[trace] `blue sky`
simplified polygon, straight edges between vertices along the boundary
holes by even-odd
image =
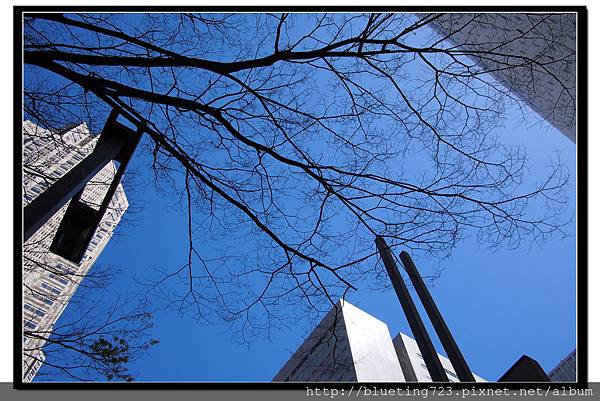
[[[575,237],[565,239],[555,238],[545,243],[543,247],[522,248],[514,251],[490,252],[467,240],[457,247],[452,258],[441,263],[442,274],[434,283],[431,292],[473,371],[490,381],[496,379],[523,354],[534,357],[547,371],[575,347]],[[160,340],[160,344],[151,349],[150,353],[133,366],[138,381],[269,381],[304,338],[307,329],[306,324],[275,332],[270,340],[259,340],[248,345],[240,344],[224,326],[205,325],[172,312],[156,313],[151,336]],[[123,236],[111,241],[97,263],[126,267],[124,276],[133,275],[143,277],[151,266],[184,264],[187,249],[185,216],[170,207],[170,202],[148,186],[135,196],[144,199],[145,208],[135,216],[136,226],[121,228]],[[529,155],[540,165],[550,151],[560,148],[571,173],[575,170],[575,146],[565,137],[554,129],[513,129],[508,122],[503,134],[528,144]],[[364,289],[351,298],[351,302],[387,323],[392,335],[400,331],[411,334],[393,290],[374,292]],[[417,267],[424,273],[436,262],[416,260]],[[574,185],[572,184],[570,204],[574,204]],[[436,342],[437,350],[443,354],[443,348]],[[429,330],[435,340],[434,332],[429,325]]]
[[[495,380],[523,354],[534,357],[547,371],[575,347],[575,237],[564,238],[554,237],[541,246],[524,247],[510,251],[492,251],[480,248],[471,238],[465,239],[454,251],[451,259],[440,261],[414,258],[422,274],[437,268],[443,269],[441,276],[434,282],[431,292],[473,371],[488,380]],[[270,339],[258,340],[248,345],[242,344],[222,325],[206,325],[172,312],[157,312],[151,336],[160,340],[160,344],[151,349],[150,353],[132,367],[139,381],[269,381],[303,339],[310,328],[305,321],[291,328],[273,332]],[[141,291],[130,277],[146,277],[153,266],[181,266],[186,262],[187,242],[187,217],[178,209],[173,207],[173,200],[156,191],[152,186],[137,185],[131,198],[140,200],[143,208],[135,213],[135,225],[121,225],[119,238],[111,241],[98,261],[98,265],[120,265],[124,271],[114,290]],[[553,128],[530,121],[523,125],[516,110],[508,110],[504,127],[498,127],[498,136],[509,144],[524,144],[527,148],[531,178],[543,174],[550,154],[558,149],[571,174],[575,177],[575,145]],[[356,305],[387,323],[393,336],[399,331],[411,334],[393,290],[374,292],[362,287],[348,299]],[[139,151],[129,168],[144,175],[148,168],[148,157]],[[574,212],[575,184],[571,179],[569,190],[570,209]],[[147,181],[147,177],[139,177],[138,183]],[[576,233],[573,224],[570,231]]]

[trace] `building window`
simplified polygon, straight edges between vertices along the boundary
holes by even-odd
[[[47,297],[36,292],[31,293],[34,297],[35,298],[46,304],[51,306],[54,302],[50,299]]]
[[[25,327],[33,330],[37,328],[37,325],[33,322],[29,320],[27,320],[24,324]]]
[[[57,276],[57,275],[53,273],[49,273],[49,277],[59,282],[64,285],[66,285],[70,282],[66,278]]]
[[[28,303],[25,303],[24,305],[24,309],[33,313],[41,317],[45,316],[45,311],[32,305]]]
[[[45,282],[42,282],[41,287],[57,295],[60,295],[61,291],[61,290]]]

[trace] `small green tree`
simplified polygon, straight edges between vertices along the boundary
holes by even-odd
[[[45,356],[42,367],[36,375],[36,379],[44,380],[51,377],[69,378],[79,381],[97,381],[103,378],[110,381],[134,381],[134,376],[130,369],[130,364],[148,351],[150,347],[157,345],[159,341],[148,336],[148,330],[153,327],[152,321],[153,315],[147,309],[147,305],[128,302],[116,303],[108,308],[100,302],[94,303],[90,302],[91,298],[82,292],[75,295],[75,302],[70,303],[68,316],[63,317],[50,333],[28,329],[24,330],[24,355],[41,362],[41,351]],[[83,298],[88,302],[80,302]]]
[[[101,369],[102,374],[109,380],[120,379],[130,382],[134,380],[133,376],[128,373],[127,365],[131,358],[129,345],[126,339],[117,336],[113,336],[112,341],[105,338],[101,337],[93,342],[91,349],[99,358],[103,367]],[[145,350],[154,345],[158,344],[158,340],[153,339],[145,343],[142,347]]]

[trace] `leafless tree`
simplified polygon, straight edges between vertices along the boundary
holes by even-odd
[[[117,188],[118,197],[113,198],[81,263],[74,263],[51,253],[50,246],[68,205],[65,205],[25,242],[22,247],[23,269],[23,378],[28,381],[43,361],[45,366],[35,377],[58,375],[61,379],[86,380],[108,379],[132,381],[135,377],[129,370],[129,364],[157,342],[146,337],[151,325],[152,315],[148,304],[127,300],[115,299],[114,294],[107,295],[108,289],[115,279],[124,279],[118,266],[96,264],[90,269],[95,256],[112,235],[115,226],[124,212],[125,205],[122,189]],[[23,158],[23,200],[26,205],[93,150],[94,141],[83,125],[68,126],[59,131],[50,131],[25,121],[23,128],[24,153]],[[103,168],[86,186],[81,198],[89,207],[100,208],[99,201],[108,188],[115,170],[112,163]],[[106,298],[115,300],[107,303]],[[68,311],[63,313],[68,304]]]
[[[505,107],[521,100],[488,78],[476,58],[502,56],[505,69],[528,67],[544,71],[552,61],[505,53],[505,49],[469,50],[444,41],[429,28],[442,15],[378,14],[26,14],[24,18],[25,114],[43,126],[60,125],[85,117],[97,131],[111,107],[118,109],[127,121],[143,126],[147,135],[144,144],[155,185],[179,199],[188,220],[188,256],[184,266],[166,266],[161,277],[151,283],[154,294],[178,310],[194,313],[201,320],[223,319],[236,324],[245,339],[311,311],[325,311],[340,297],[386,275],[373,246],[376,234],[384,236],[392,248],[406,248],[434,257],[446,257],[467,233],[474,233],[483,245],[516,248],[529,241],[540,242],[553,234],[565,234],[565,186],[568,176],[558,157],[551,158],[545,177],[528,178],[525,149],[504,146],[494,132],[504,116]]]
[[[67,318],[63,318],[49,331],[25,328],[23,333],[24,339],[23,355],[29,363],[43,362],[43,366],[36,375],[36,380],[52,380],[99,381],[104,380],[133,381],[136,374],[129,369],[134,360],[143,356],[150,347],[157,344],[158,340],[148,337],[148,331],[152,326],[152,315],[145,303],[136,302],[132,299],[119,299],[108,305],[87,287],[79,289],[69,303],[70,311]]]

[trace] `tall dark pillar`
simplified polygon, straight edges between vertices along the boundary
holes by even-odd
[[[443,346],[451,362],[458,377],[461,382],[474,382],[475,379],[468,366],[461,352],[434,301],[430,293],[426,287],[415,265],[407,252],[401,251],[400,258],[422,303]]]
[[[402,277],[399,272],[391,252],[383,237],[377,236],[375,242],[394,288],[408,321],[410,327],[424,360],[431,377],[434,382],[449,382],[448,378],[429,336],[414,304]]]
[[[141,127],[135,132],[117,121],[118,112],[114,109],[110,114],[96,145],[92,153],[61,177],[24,208],[24,241],[26,241],[62,207],[70,200],[77,202],[87,184],[106,164],[112,160],[118,161],[120,165],[98,214],[102,217],[132,155],[143,133]],[[97,213],[84,206],[79,207],[74,205],[70,214],[73,218],[70,226],[74,228],[79,227],[86,237],[90,229],[92,236],[96,228]],[[79,233],[62,233],[74,238]]]
[[[112,138],[108,140],[101,146],[97,146],[93,152],[49,187],[24,208],[24,241],[26,241],[60,209],[66,202],[83,189],[88,182],[110,161],[113,160],[122,148],[122,144],[117,138]]]

